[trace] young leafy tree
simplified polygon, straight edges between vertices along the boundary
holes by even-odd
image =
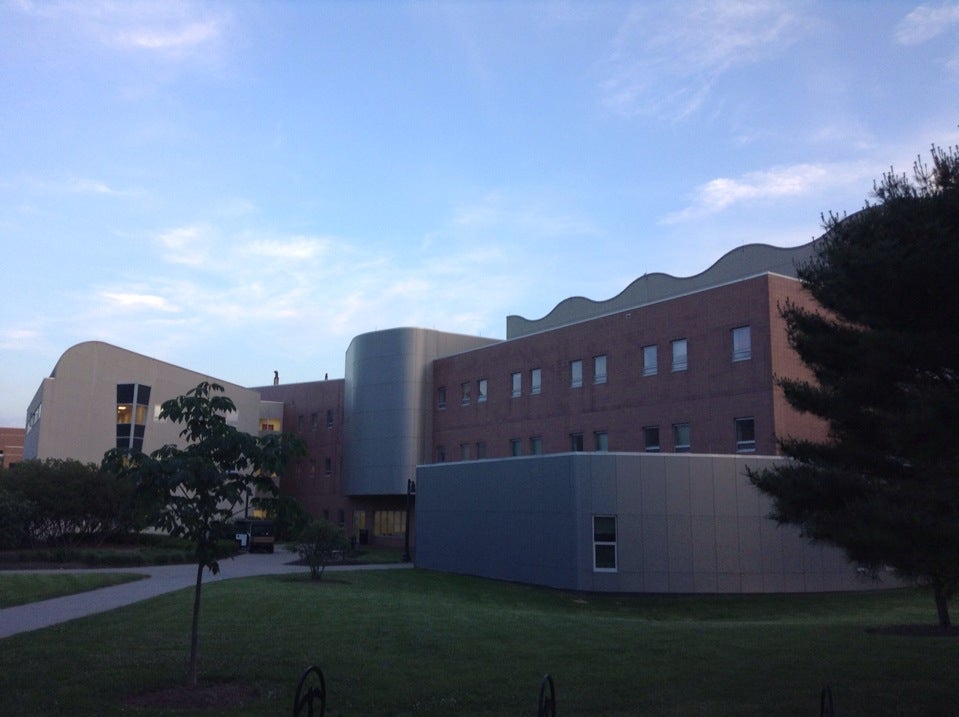
[[[326,566],[333,558],[336,553],[343,551],[348,547],[349,543],[342,527],[325,520],[309,523],[301,532],[295,543],[295,550],[308,565],[311,573],[311,579],[320,580]]]
[[[214,575],[219,571],[217,541],[223,534],[223,527],[251,491],[276,492],[271,476],[279,471],[289,456],[301,449],[297,439],[288,435],[270,434],[258,437],[240,431],[227,423],[227,415],[236,410],[233,401],[223,394],[224,388],[216,383],[202,382],[186,394],[162,403],[160,417],[184,425],[180,435],[187,446],[166,445],[149,455],[113,450],[105,455],[103,464],[134,480],[137,492],[146,504],[155,503],[159,507],[153,523],[160,529],[188,540],[194,545],[197,568],[192,621],[189,684],[195,686],[197,682],[198,632],[203,571],[208,568]]]
[[[829,216],[814,257],[798,270],[800,280],[824,310],[810,311],[791,303],[781,307],[791,344],[815,380],[779,380],[788,402],[794,407],[827,420],[829,437],[824,443],[780,437],[781,450],[794,461],[750,475],[753,484],[773,498],[773,516],[778,522],[799,525],[808,538],[841,547],[849,559],[875,572],[890,567],[900,576],[932,587],[940,626],[950,627],[949,602],[959,585],[959,316],[959,152],[933,147],[931,168],[918,159],[911,178],[889,172],[874,187],[876,202],[850,217]]]

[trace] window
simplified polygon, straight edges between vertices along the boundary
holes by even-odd
[[[328,428],[332,428],[334,424],[334,415],[332,409],[328,409],[326,413],[326,420]]]
[[[737,452],[755,452],[756,448],[755,433],[755,425],[754,418],[739,418],[735,419],[736,448]]]
[[[581,387],[583,382],[583,373],[582,375],[583,367],[582,360],[575,360],[570,363],[571,383],[571,387]]]
[[[518,397],[522,395],[522,373],[516,372],[511,374],[511,397]]]
[[[616,516],[593,516],[594,571],[601,572],[615,572],[617,568],[616,529]]]
[[[574,452],[581,452],[584,450],[583,435],[582,433],[574,433],[570,435],[570,450]]]
[[[606,383],[607,377],[607,355],[602,355],[594,357],[594,384],[602,384]]]
[[[672,352],[672,370],[674,372],[687,370],[687,339],[681,339],[671,342]]]
[[[297,418],[297,430],[302,433],[304,429],[305,416],[303,414],[299,414]]]
[[[311,477],[315,477],[316,471],[316,462],[315,458],[310,458],[310,475]]]
[[[751,331],[749,325],[732,329],[732,359],[734,362],[747,360],[751,359]]]
[[[436,449],[436,463],[442,463],[446,461],[446,455],[445,446],[439,444]]]
[[[690,427],[688,423],[673,424],[673,430],[674,452],[690,452]]]
[[[476,455],[477,459],[483,459],[487,458],[487,446],[485,442],[477,442],[476,447]]]
[[[471,455],[471,444],[467,443],[461,443],[460,446],[460,456],[461,460],[465,461],[470,459]]]
[[[530,453],[533,455],[538,455],[543,453],[542,441],[542,437],[530,437]]]
[[[470,402],[470,395],[471,387],[470,382],[462,382],[461,385],[461,405],[468,405]]]
[[[658,371],[658,360],[657,345],[650,345],[643,347],[643,376],[649,376],[656,375]]]
[[[445,386],[443,386],[438,388],[437,393],[437,404],[439,409],[445,409],[447,404],[447,391]]]
[[[276,432],[277,428],[276,427],[275,419],[260,419],[259,426],[259,432]]]
[[[318,414],[314,412],[315,413],[311,413],[311,426],[313,431],[316,431],[318,427]]]
[[[338,523],[342,528],[345,524],[345,512],[343,509],[339,509],[337,515],[338,519]]]
[[[478,392],[477,401],[480,402],[487,402],[487,393],[488,383],[487,379],[479,379],[477,382],[477,394]]]
[[[329,457],[324,457],[324,472],[327,477],[331,476],[332,472],[332,459]]]
[[[647,426],[643,428],[644,446],[646,452],[660,452],[660,435],[659,426]]]
[[[594,432],[595,444],[595,450],[601,452],[608,452],[608,435],[606,431]]]
[[[379,536],[402,535],[405,533],[406,520],[406,511],[374,511],[374,535]]]
[[[541,391],[541,385],[542,373],[540,368],[535,368],[531,370],[530,375],[531,394],[539,394]]]
[[[116,448],[136,452],[142,452],[151,390],[149,386],[133,383],[116,385]]]
[[[518,456],[522,455],[522,442],[520,438],[514,438],[510,440],[510,452],[511,456]]]

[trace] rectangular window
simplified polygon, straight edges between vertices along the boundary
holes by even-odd
[[[673,430],[674,452],[690,452],[690,427],[688,423],[673,424]]]
[[[461,405],[468,405],[470,402],[470,398],[471,386],[470,382],[462,382],[461,385]]]
[[[446,462],[446,455],[445,446],[439,444],[436,449],[436,462],[441,463]]]
[[[649,376],[656,375],[658,372],[658,354],[656,345],[651,345],[643,347],[643,376]]]
[[[570,450],[574,452],[581,452],[584,450],[583,435],[582,433],[574,433],[570,435]]]
[[[510,446],[511,456],[515,456],[514,457],[522,455],[522,440],[518,438],[510,439]]]
[[[537,368],[531,370],[530,374],[531,394],[537,394],[541,393],[541,382],[542,376],[541,369]]]
[[[617,568],[616,516],[593,516],[594,571],[601,572],[615,572]]]
[[[608,435],[606,431],[594,432],[595,444],[595,450],[601,452],[608,452]]]
[[[743,361],[751,359],[751,333],[750,326],[745,326],[732,329],[732,359],[734,362],[739,361]]]
[[[674,372],[687,370],[687,339],[680,339],[671,342],[672,354],[672,370]]]
[[[439,409],[445,409],[447,404],[447,391],[445,386],[443,386],[438,388],[437,393],[437,404]]]
[[[644,448],[646,452],[660,452],[660,433],[659,426],[647,426],[643,428],[644,444]]]
[[[583,367],[582,360],[575,360],[570,362],[571,387],[581,387],[583,382],[583,373],[582,375]]]
[[[477,382],[477,394],[478,392],[477,401],[480,402],[487,402],[487,395],[488,383],[487,379],[479,379]]]
[[[313,412],[315,413],[311,413],[311,427],[313,431],[316,431],[318,427],[318,413]]]
[[[461,443],[460,446],[460,457],[462,461],[470,460],[471,454],[471,444],[467,443]]]
[[[302,433],[304,429],[305,417],[303,414],[299,414],[297,418],[297,430]]]
[[[736,448],[737,452],[755,452],[756,448],[755,431],[755,425],[754,418],[739,418],[735,419]]]
[[[607,355],[602,355],[594,357],[594,384],[604,384],[607,380]]]
[[[311,477],[315,477],[316,471],[316,462],[315,458],[310,458],[310,475]]]
[[[133,383],[116,385],[116,448],[136,452],[142,451],[151,392],[150,386]]]
[[[483,459],[487,458],[487,444],[484,442],[477,442],[476,447],[476,455],[477,459]]]
[[[530,453],[533,455],[539,455],[543,453],[542,441],[542,437],[530,437]]]
[[[406,520],[406,511],[375,511],[374,516],[374,535],[379,536],[390,536],[403,535],[405,532]]]
[[[511,374],[511,397],[518,397],[522,395],[522,373],[516,372]]]
[[[328,409],[326,413],[326,420],[328,428],[332,428],[334,424],[334,415],[332,409]]]
[[[332,472],[332,459],[329,457],[324,457],[324,472],[327,477],[331,476]]]

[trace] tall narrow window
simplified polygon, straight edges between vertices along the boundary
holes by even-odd
[[[332,409],[328,409],[326,413],[326,420],[328,428],[332,428],[334,424],[334,414]]]
[[[151,390],[150,386],[133,383],[116,385],[116,448],[128,450],[135,452],[142,452]]]
[[[687,370],[687,339],[680,339],[671,342],[672,354],[672,370],[674,372]]]
[[[732,329],[732,359],[734,362],[748,360],[751,358],[751,333],[750,326],[744,326]]]
[[[753,417],[747,418],[739,418],[735,419],[736,448],[737,452],[755,452],[756,448],[755,431],[755,422]]]
[[[599,431],[594,433],[595,443],[595,450],[599,452],[608,452],[608,433],[605,431]]]
[[[465,461],[470,459],[471,455],[471,444],[467,443],[461,443],[460,446],[460,456],[461,460]]]
[[[690,452],[690,427],[688,423],[673,424],[674,452]]]
[[[476,458],[481,460],[487,458],[487,444],[481,441],[476,443]]]
[[[533,455],[538,455],[543,453],[542,438],[537,436],[538,437],[530,437],[530,453]]]
[[[660,452],[660,433],[659,426],[646,426],[643,428],[644,442],[644,450],[647,452]]]
[[[643,376],[649,376],[656,375],[658,372],[658,354],[656,345],[651,345],[643,347]]]
[[[511,456],[518,456],[522,455],[522,442],[520,438],[514,438],[510,440],[510,446]]]
[[[570,450],[574,452],[581,452],[584,450],[583,435],[582,433],[574,433],[570,435]]]
[[[436,448],[436,463],[442,463],[446,462],[446,453],[445,446],[439,444]]]
[[[314,412],[311,415],[311,427],[313,431],[316,431],[318,427],[318,413]]]
[[[604,384],[607,380],[607,355],[594,356],[594,384]]]
[[[486,402],[488,395],[488,383],[487,379],[479,379],[477,382],[477,402]]]
[[[461,385],[461,405],[468,405],[470,402],[471,385],[470,382],[462,382]]]
[[[522,373],[516,372],[511,374],[511,397],[518,397],[522,395]]]
[[[538,394],[541,392],[542,382],[542,372],[540,368],[533,368],[530,373],[531,394]]]
[[[583,365],[582,360],[575,360],[570,362],[571,387],[581,387],[583,382]]]
[[[594,569],[598,572],[616,572],[617,566],[616,516],[600,516],[593,516]]]
[[[332,459],[329,457],[324,457],[324,472],[327,477],[331,476],[332,472]]]
[[[447,391],[445,386],[443,386],[438,388],[437,393],[437,404],[439,409],[445,409],[447,404]]]

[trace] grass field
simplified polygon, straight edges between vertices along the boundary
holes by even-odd
[[[318,664],[327,676],[328,715],[535,715],[540,680],[546,672],[555,677],[559,715],[818,715],[821,686],[831,684],[838,715],[953,715],[959,713],[959,645],[954,637],[905,637],[868,632],[869,627],[933,622],[932,601],[926,593],[911,590],[851,595],[726,597],[652,597],[588,596],[415,570],[403,571],[330,573],[319,583],[298,576],[267,577],[210,584],[204,588],[200,654],[201,682],[242,684],[253,688],[252,701],[240,708],[176,711],[130,707],[129,698],[184,683],[187,667],[191,590],[176,593],[116,611],[0,641],[0,713],[14,715],[210,714],[290,715],[297,678],[309,664]]]

